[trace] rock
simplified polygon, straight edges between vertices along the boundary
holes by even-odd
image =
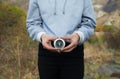
[[[115,72],[111,74],[111,77],[115,77],[120,78],[120,73]]]
[[[110,78],[111,79],[120,79],[120,78],[112,78],[114,77]]]
[[[117,4],[115,0],[110,0],[106,3],[108,4],[104,6],[103,10],[106,12],[108,12],[108,13],[113,11],[117,9],[117,5],[116,7]]]
[[[119,78],[120,79],[120,69],[116,68],[112,67],[114,66],[108,65],[106,66],[105,65],[101,66],[98,70],[98,74],[102,75],[106,75],[112,77]]]

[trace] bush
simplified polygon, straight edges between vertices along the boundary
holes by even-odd
[[[8,0],[0,0],[0,3],[7,1]]]
[[[94,30],[97,32],[102,32],[100,31],[105,32],[112,32],[113,31],[113,27],[109,25],[97,25],[96,29]]]
[[[103,26],[101,25],[97,25],[95,31],[98,32],[99,32],[103,30]]]
[[[104,33],[102,32],[95,32],[95,33],[88,41],[89,43],[100,46],[102,44],[105,42],[104,35]]]
[[[114,32],[105,32],[105,36],[104,36],[107,43],[107,45],[109,48],[113,48],[117,50],[120,50],[120,29],[116,28],[115,28]]]
[[[37,63],[36,58],[37,58],[37,54],[34,54],[37,50],[36,44],[29,38],[26,29],[26,13],[22,10],[19,7],[2,3],[0,3],[0,63],[0,79],[23,79],[22,77],[26,74],[30,72],[35,74],[35,71],[37,74],[36,67]]]
[[[21,20],[19,19],[24,18],[25,21],[25,16],[26,16],[25,12],[20,9],[16,6],[10,5],[6,5],[2,3],[0,5],[0,26],[17,26],[14,24],[16,24]]]

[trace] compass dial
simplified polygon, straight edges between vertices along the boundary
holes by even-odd
[[[64,48],[65,45],[65,41],[64,40],[59,38],[60,39],[56,39],[54,42],[54,47],[58,49]]]

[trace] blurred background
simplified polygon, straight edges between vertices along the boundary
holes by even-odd
[[[0,79],[39,79],[38,76],[37,60],[38,52],[38,43],[33,41],[30,38],[26,30],[26,16],[28,8],[29,0],[0,0]],[[95,29],[95,33],[85,44],[85,57],[84,55],[85,61],[85,78],[83,79],[120,79],[120,4],[120,0],[92,0],[93,2],[94,7],[97,20],[97,28]]]

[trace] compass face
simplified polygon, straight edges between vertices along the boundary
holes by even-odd
[[[65,44],[65,41],[62,39],[56,39],[54,42],[54,44],[55,48],[59,49],[64,48]]]
[[[62,48],[63,46],[63,41],[62,40],[58,40],[57,42],[56,40],[56,47],[58,48]]]

